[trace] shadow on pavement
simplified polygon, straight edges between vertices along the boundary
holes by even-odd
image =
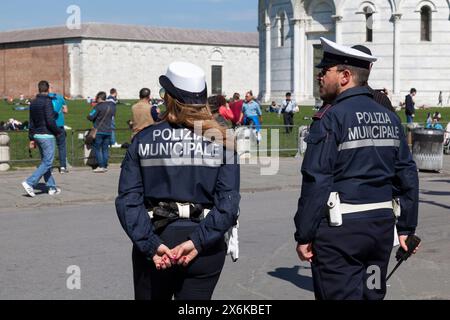
[[[450,192],[434,191],[430,191],[426,190],[428,191],[421,191],[422,194],[427,195],[444,196],[450,196]]]
[[[299,274],[299,269],[310,269],[310,267],[296,266],[290,268],[278,268],[274,271],[268,272],[270,276],[284,280],[290,282],[299,288],[312,292],[314,292],[312,278],[308,276],[304,276]]]
[[[34,188],[36,192],[35,191],[36,196],[47,194],[48,194],[48,188],[45,183],[40,183]],[[30,196],[22,189],[19,191],[22,192],[22,197],[26,198],[30,198]]]
[[[432,182],[445,183],[450,183],[450,179],[445,179],[447,180],[432,180]]]
[[[420,200],[419,203],[423,203],[432,205],[444,208],[445,209],[449,209],[450,211],[450,206],[442,204],[443,203],[439,203],[434,201],[430,201]]]
[[[39,183],[35,188],[35,190],[37,190],[40,192],[36,192],[37,197],[39,195],[47,194],[48,193],[48,189],[47,185],[43,183]]]

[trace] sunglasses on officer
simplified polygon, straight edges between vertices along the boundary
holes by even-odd
[[[318,77],[323,77],[330,71],[335,71],[339,73],[344,71],[343,69],[339,69],[337,66],[329,66],[331,67],[326,67],[322,68],[320,72],[318,73]],[[336,67],[336,69],[332,69],[335,67]]]

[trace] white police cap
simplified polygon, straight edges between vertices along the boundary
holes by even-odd
[[[320,68],[329,67],[341,64],[353,66],[368,69],[370,69],[371,64],[377,60],[377,58],[370,54],[362,52],[363,51],[357,49],[344,46],[336,43],[325,38],[321,37],[322,46],[324,53],[322,61],[315,67]]]
[[[206,77],[204,71],[196,65],[186,62],[174,62],[169,65],[166,75],[161,76],[159,80],[161,85],[166,91],[170,95],[181,103],[190,104],[206,104],[207,98],[207,92]]]

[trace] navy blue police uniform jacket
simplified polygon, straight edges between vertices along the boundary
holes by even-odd
[[[201,252],[211,247],[223,238],[224,234],[237,222],[240,198],[240,170],[235,150],[226,150],[223,144],[214,143],[203,137],[201,133],[197,135],[191,130],[164,122],[145,128],[134,137],[123,162],[119,185],[119,194],[116,200],[116,208],[119,219],[123,228],[134,244],[145,256],[152,259],[162,242],[155,232],[146,205],[147,201],[154,203],[165,201],[200,204],[212,209],[206,218],[200,222],[194,232],[189,237],[193,242],[197,250]]]
[[[295,239],[300,244],[307,244],[313,242],[320,221],[328,215],[327,202],[331,192],[339,192],[341,203],[352,204],[370,204],[390,201],[394,198],[400,198],[401,206],[401,216],[396,224],[399,235],[415,234],[418,217],[418,175],[416,165],[412,158],[400,120],[395,114],[374,101],[371,92],[365,87],[357,87],[343,91],[331,105],[324,106],[315,116],[306,140],[308,144],[302,166],[303,184],[297,212],[294,219],[296,227]]]

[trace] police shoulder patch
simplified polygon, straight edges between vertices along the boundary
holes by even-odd
[[[328,104],[324,106],[313,116],[314,121],[315,120],[319,120],[323,118],[324,116],[333,106],[332,104]]]

